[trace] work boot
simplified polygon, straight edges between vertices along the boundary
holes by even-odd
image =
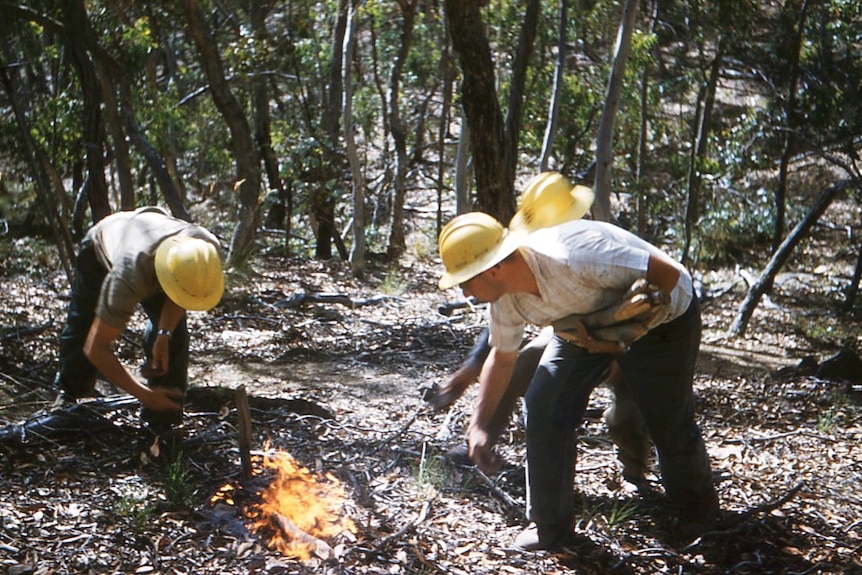
[[[467,442],[463,442],[448,450],[444,455],[444,457],[456,465],[468,466],[473,465],[473,463],[469,456],[469,448]]]
[[[721,516],[720,504],[717,493],[713,487],[708,494],[697,502],[681,507],[679,515],[679,524],[676,531],[679,536],[688,539],[694,539],[718,527]]]
[[[516,537],[514,544],[516,547],[524,551],[535,551],[546,550],[557,547],[563,544],[571,537],[574,527],[574,522],[572,517],[568,517],[562,521],[557,523],[544,525],[533,523]]]

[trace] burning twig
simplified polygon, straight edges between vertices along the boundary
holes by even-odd
[[[290,540],[310,550],[320,559],[327,560],[333,556],[332,548],[324,541],[302,530],[298,527],[286,516],[275,511],[272,515],[273,520],[286,536]]]

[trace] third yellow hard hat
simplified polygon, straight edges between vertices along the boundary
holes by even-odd
[[[518,209],[509,224],[509,229],[514,231],[529,232],[556,225],[583,217],[592,205],[594,198],[593,189],[582,185],[574,185],[564,176],[557,172],[542,172],[529,181],[520,197]]]

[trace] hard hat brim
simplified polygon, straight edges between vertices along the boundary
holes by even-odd
[[[505,259],[522,245],[527,235],[524,231],[509,231],[496,248],[470,264],[454,272],[445,272],[438,283],[439,289],[447,289],[465,282],[480,274]]]

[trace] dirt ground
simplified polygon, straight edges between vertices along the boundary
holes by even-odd
[[[9,575],[61,573],[632,573],[679,573],[836,574],[862,573],[862,451],[862,382],[818,375],[816,371],[794,369],[807,356],[819,364],[842,349],[859,350],[858,312],[838,311],[857,256],[844,227],[822,225],[778,280],[770,298],[759,306],[744,338],[729,338],[726,332],[761,261],[731,269],[701,271],[705,331],[696,380],[698,411],[727,517],[745,516],[727,528],[688,542],[672,536],[660,498],[642,498],[622,479],[600,413],[610,402],[609,391],[597,389],[584,427],[575,486],[580,507],[574,544],[560,553],[519,553],[511,543],[524,524],[523,428],[513,420],[499,450],[508,463],[497,477],[447,462],[440,455],[462,440],[473,391],[446,413],[434,413],[423,400],[423,388],[442,383],[466,353],[483,323],[483,309],[460,308],[448,317],[438,312],[439,305],[458,301],[459,293],[436,291],[437,262],[406,258],[398,268],[374,268],[362,279],[352,278],[347,264],[259,255],[242,274],[230,274],[227,296],[212,313],[191,315],[194,396],[190,396],[182,440],[158,452],[140,426],[133,406],[102,413],[95,422],[50,435],[6,436],[0,447],[0,564]],[[212,498],[226,484],[243,486],[233,390],[243,385],[251,396],[254,457],[266,449],[286,451],[314,472],[330,473],[345,487],[346,499],[338,512],[353,520],[356,532],[331,537],[332,557],[299,560],[267,547],[265,539],[247,530],[242,511],[258,494],[247,484],[231,506]],[[0,285],[0,422],[8,429],[51,410],[56,344],[66,302],[66,280],[43,250],[23,241],[5,246]],[[130,365],[139,365],[140,320],[135,322],[119,345],[119,354]],[[658,468],[652,478],[659,493]],[[117,394],[107,383],[102,392]]]

